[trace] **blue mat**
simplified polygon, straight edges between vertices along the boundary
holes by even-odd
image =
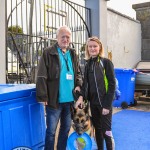
[[[133,110],[123,110],[113,115],[112,124],[112,129],[115,142],[115,150],[150,150],[150,112],[146,112]]]

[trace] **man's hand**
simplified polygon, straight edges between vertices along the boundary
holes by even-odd
[[[80,89],[81,90],[79,86],[78,86],[73,90],[75,91],[79,91],[80,93]]]
[[[75,105],[76,110],[78,107],[79,109],[79,105],[81,109],[83,106],[83,97],[81,95],[76,102]]]

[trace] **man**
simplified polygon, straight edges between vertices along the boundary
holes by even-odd
[[[71,125],[71,121],[70,104],[73,103],[74,99],[72,91],[76,90],[80,91],[80,87],[82,83],[81,73],[80,72],[78,59],[74,49],[70,48],[69,45],[71,41],[71,30],[66,26],[62,26],[57,30],[56,34],[57,38],[57,42],[53,45],[52,46],[45,49],[40,59],[37,76],[36,88],[37,100],[40,102],[44,102],[46,106],[46,125],[47,125],[45,141],[45,150],[54,150],[56,128],[60,118],[60,126],[59,133],[58,137],[57,150],[66,150],[67,141],[68,135]]]

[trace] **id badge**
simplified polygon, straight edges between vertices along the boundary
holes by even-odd
[[[67,72],[66,77],[66,79],[69,80],[73,80],[73,78],[72,74],[68,74]]]

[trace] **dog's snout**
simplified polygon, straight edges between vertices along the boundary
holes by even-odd
[[[78,132],[78,135],[82,135],[84,133],[82,132]]]
[[[76,128],[76,132],[80,135],[83,134],[84,130],[84,129],[80,127],[81,128]]]
[[[81,124],[76,124],[75,127],[76,132],[80,135],[84,132],[84,126]]]
[[[84,127],[83,124],[79,123],[80,124],[76,124],[76,128],[83,128]]]

